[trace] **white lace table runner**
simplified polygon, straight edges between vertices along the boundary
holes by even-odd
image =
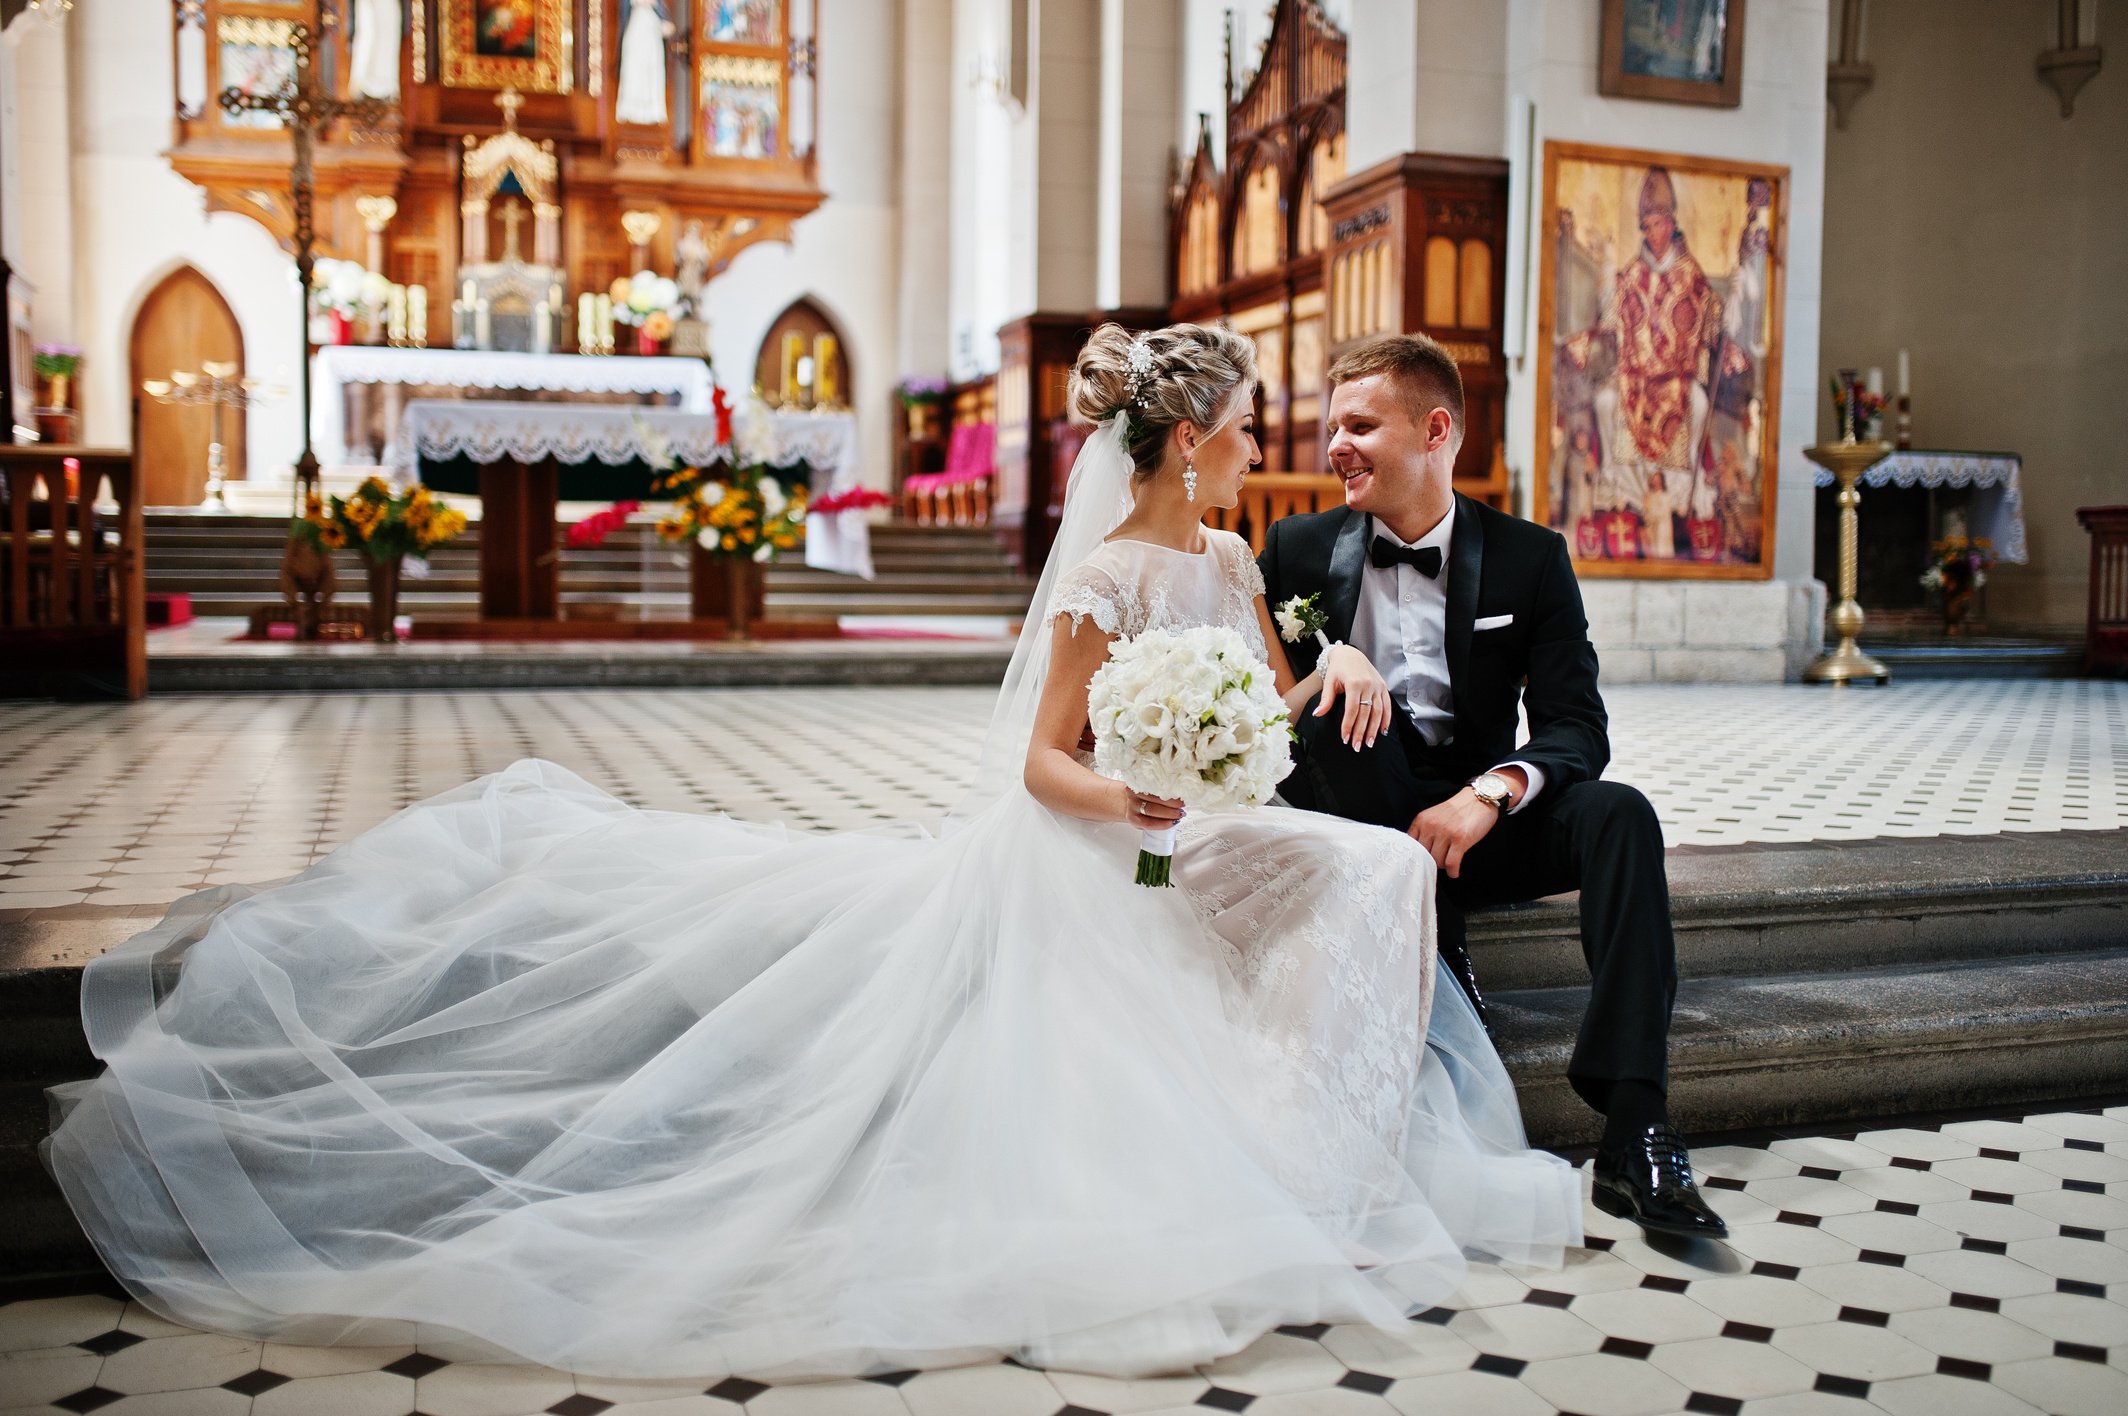
[[[1970,535],[1992,541],[1997,560],[2022,565],[2028,560],[2020,481],[2021,458],[2014,454],[1939,450],[1897,449],[1862,474],[1864,486],[1943,487],[1974,488],[1978,493],[1973,502]],[[1814,484],[1829,488],[1835,480],[1830,470],[1818,468]]]
[[[729,462],[729,450],[716,441],[715,416],[675,410],[591,405],[413,400],[403,409],[393,468],[403,480],[415,477],[421,460],[443,461],[462,455],[483,466],[506,459],[529,464],[550,457],[569,464],[595,460],[616,466],[638,459],[704,467]],[[803,463],[812,469],[811,488],[817,493],[847,490],[856,483],[854,416],[847,412],[769,414],[777,448],[769,463],[780,468]],[[867,524],[860,514],[840,513],[821,518],[819,533],[807,536],[806,561],[810,567],[873,579]]]

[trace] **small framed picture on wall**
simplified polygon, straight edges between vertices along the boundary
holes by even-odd
[[[1694,103],[1733,108],[1739,106],[1743,68],[1745,0],[1603,0],[1598,91],[1608,96]]]

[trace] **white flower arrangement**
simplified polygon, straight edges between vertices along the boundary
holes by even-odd
[[[311,279],[313,297],[318,308],[337,312],[350,318],[382,312],[388,304],[391,284],[383,275],[366,269],[359,262],[323,257],[314,261]]]
[[[687,303],[674,279],[645,270],[626,278],[616,279],[609,291],[614,304],[613,315],[617,322],[633,326],[643,324],[651,315],[663,313],[668,319],[677,319],[686,313]]]
[[[1291,769],[1291,727],[1271,672],[1232,629],[1208,626],[1182,630],[1149,630],[1134,639],[1118,639],[1089,683],[1089,720],[1095,740],[1095,767],[1139,792],[1210,811],[1263,803]],[[1152,886],[1170,886],[1175,829],[1142,833],[1136,883]]]

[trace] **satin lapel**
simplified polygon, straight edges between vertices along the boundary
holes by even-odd
[[[1445,627],[1445,645],[1452,691],[1460,707],[1461,695],[1457,691],[1467,671],[1482,572],[1484,531],[1474,503],[1457,493],[1457,517],[1447,567],[1448,578]]]
[[[1335,538],[1327,579],[1328,591],[1326,608],[1329,637],[1340,642],[1349,642],[1360,594],[1366,556],[1366,546],[1371,517],[1349,511]]]

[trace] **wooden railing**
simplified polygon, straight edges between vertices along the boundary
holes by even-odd
[[[146,691],[145,625],[142,504],[131,451],[41,444],[0,446],[0,483],[5,493],[5,534],[0,539],[0,693],[46,696],[120,696],[138,700]]]
[[[1246,477],[1240,502],[1235,509],[1214,512],[1206,518],[1206,524],[1243,534],[1254,550],[1261,552],[1270,525],[1285,516],[1329,509],[1344,504],[1342,480],[1331,474],[1279,472],[1255,472]]]
[[[2128,506],[2079,508],[2075,515],[2091,536],[2086,645],[2084,671],[2090,673],[2128,671]]]

